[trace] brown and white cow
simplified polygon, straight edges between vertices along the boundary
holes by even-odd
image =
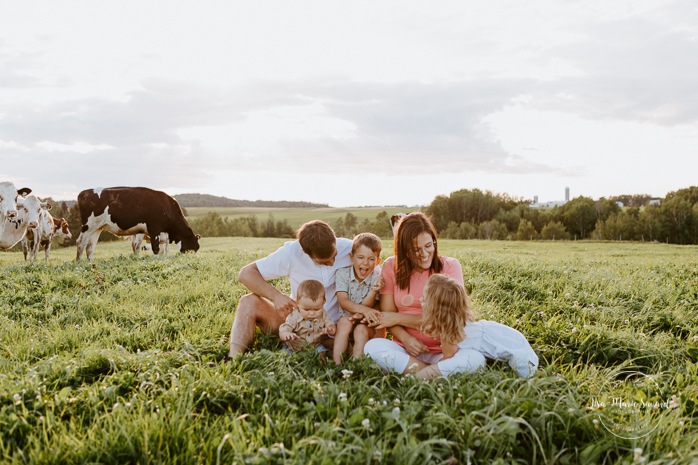
[[[9,249],[22,240],[28,229],[37,228],[39,223],[39,214],[42,209],[49,209],[52,207],[46,202],[42,202],[34,194],[29,194],[26,198],[17,200],[17,215],[13,217],[7,217],[3,223],[4,228],[0,237],[0,248]]]
[[[31,193],[31,189],[25,187],[21,189],[17,190],[12,182],[0,182],[0,237],[4,230],[6,220],[9,219],[14,218],[18,215],[17,206],[17,201],[19,196],[23,197]]]
[[[47,211],[42,209],[39,214],[39,220],[37,228],[28,228],[26,234],[22,239],[22,247],[25,260],[27,260],[28,254],[30,262],[36,259],[39,250],[43,245],[45,253],[45,260],[48,261],[53,238],[61,237],[66,238],[72,238],[67,222],[64,218],[53,218],[51,214]]]
[[[101,189],[87,189],[79,193],[77,201],[82,221],[81,232],[77,240],[77,261],[86,251],[87,259],[91,261],[100,232],[105,230],[119,236],[125,236],[146,233],[152,238],[151,242],[153,253],[157,255],[160,249],[159,244],[160,232],[167,232],[170,242],[176,242],[182,252],[199,250],[198,236],[193,233],[177,201],[166,193],[142,187],[113,187]]]

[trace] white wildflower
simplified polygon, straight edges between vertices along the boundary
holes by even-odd
[[[366,429],[370,429],[371,424],[370,419],[367,418],[363,420],[361,424],[362,424],[362,427]]]
[[[343,369],[341,373],[342,373],[343,379],[349,379],[353,373],[353,370]]]
[[[680,405],[680,399],[678,396],[674,395],[673,394],[670,400],[669,399],[668,408],[671,409],[675,409],[679,407]]]
[[[347,393],[343,392],[340,392],[338,398],[339,401],[342,402],[346,402],[347,400]]]
[[[643,450],[640,448],[635,448],[634,450],[633,463],[643,463],[646,461],[646,457],[643,457],[642,454]]]

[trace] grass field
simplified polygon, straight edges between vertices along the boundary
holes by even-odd
[[[689,464],[698,462],[698,247],[630,243],[439,241],[440,252],[462,261],[467,286],[479,316],[512,325],[525,334],[541,358],[540,371],[530,380],[518,378],[506,364],[494,363],[482,372],[429,381],[381,373],[368,359],[338,367],[324,366],[314,353],[286,354],[273,337],[259,337],[253,351],[231,362],[223,363],[236,302],[247,291],[236,281],[240,267],[282,245],[283,239],[204,238],[198,254],[132,258],[129,242],[99,243],[94,263],[74,262],[75,249],[55,247],[49,263],[24,264],[21,252],[1,252],[0,323],[0,462],[13,464],[130,463],[320,464],[615,463]],[[275,285],[288,291],[287,280],[276,280]],[[385,244],[384,257],[390,256],[390,244]]]
[[[217,213],[224,218],[234,219],[242,217],[255,216],[261,222],[266,221],[271,214],[277,222],[287,220],[289,225],[295,230],[307,221],[317,219],[322,220],[332,225],[340,218],[344,219],[348,212],[355,215],[360,223],[365,219],[373,221],[380,212],[385,211],[390,215],[401,212],[409,212],[415,210],[414,208],[408,209],[404,207],[367,207],[345,208],[223,208],[198,207],[186,207],[187,217],[194,218],[203,216],[212,211]]]

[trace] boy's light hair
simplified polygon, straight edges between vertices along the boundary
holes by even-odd
[[[376,235],[372,233],[367,232],[363,233],[360,233],[355,236],[352,243],[352,254],[356,253],[356,251],[359,247],[364,246],[368,247],[371,251],[375,253],[380,254],[382,250],[382,242],[380,238]]]
[[[298,300],[302,297],[304,297],[314,301],[318,300],[321,296],[325,300],[325,289],[323,285],[320,281],[314,280],[305,280],[299,284],[298,288],[296,292],[296,297]]]
[[[463,286],[452,278],[442,274],[433,274],[428,280],[423,294],[422,315],[422,332],[450,344],[456,344],[462,341],[465,337],[464,329],[466,324],[475,320],[475,316],[470,306],[469,298]]]

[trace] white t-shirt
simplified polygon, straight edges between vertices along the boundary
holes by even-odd
[[[266,257],[255,262],[263,278],[267,281],[281,277],[288,277],[291,285],[291,298],[296,299],[296,291],[301,282],[309,279],[313,279],[321,282],[325,288],[326,303],[324,308],[331,319],[335,322],[339,319],[340,311],[336,295],[336,271],[351,264],[349,256],[353,242],[345,238],[336,238],[337,253],[334,264],[330,266],[316,264],[302,249],[298,241],[290,241]]]

